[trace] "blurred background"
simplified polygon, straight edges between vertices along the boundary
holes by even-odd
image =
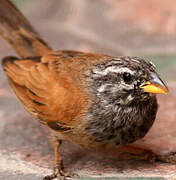
[[[159,96],[159,101],[160,107],[155,124],[145,138],[136,143],[135,146],[144,147],[160,154],[166,154],[172,152],[176,152],[176,53],[176,0],[148,0],[144,1],[140,0],[41,0],[13,0],[13,1],[35,28],[54,50],[73,50],[86,51],[116,56],[121,55],[130,55],[143,57],[155,63],[162,79],[166,81],[171,90],[168,96]],[[41,167],[51,167],[53,158],[45,130],[39,123],[31,119],[28,113],[24,111],[21,105],[16,99],[9,87],[5,76],[1,68],[0,73],[0,117],[1,121],[0,126],[0,144],[0,158],[2,159],[1,153],[3,149],[9,158],[9,152],[20,154],[23,160],[33,162]],[[106,172],[111,172],[120,173],[123,177],[125,171],[127,175],[157,175],[168,176],[175,173],[175,166],[167,164],[156,164],[152,165],[148,163],[132,161],[120,161],[120,163],[116,160],[120,157],[115,157],[116,152],[111,151],[100,157],[98,153],[91,153],[85,154],[85,151],[81,151],[68,146],[70,148],[64,148],[64,160],[69,168],[73,168],[81,170],[83,169],[92,173],[99,174]],[[0,58],[9,55],[15,55],[15,53],[11,48],[4,40],[0,38]],[[0,164],[0,177],[7,179],[5,175],[1,173],[2,168]],[[28,179],[39,179],[32,176]],[[38,175],[42,177],[42,169]],[[30,172],[35,172],[36,166],[31,171]],[[12,164],[8,160],[5,164]],[[17,167],[14,163],[13,170]],[[24,167],[20,170],[24,173]],[[18,158],[17,164],[20,164]]]
[[[161,71],[163,70],[168,71],[169,67],[169,73],[163,73],[164,78],[171,78],[174,74],[176,63],[175,57],[176,51],[176,4],[175,0],[148,0],[144,2],[140,0],[41,0],[13,0],[28,19],[50,45],[56,50],[69,49],[76,50],[89,51],[97,53],[103,53],[111,55],[128,55],[143,56],[154,62]],[[1,44],[0,47],[4,47],[6,49],[7,44]],[[8,54],[6,53],[1,53],[1,56]],[[9,51],[10,47],[6,50]]]

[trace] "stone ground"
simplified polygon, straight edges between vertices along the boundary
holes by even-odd
[[[128,0],[124,1],[106,0],[98,1],[100,0],[65,0],[61,1],[53,0],[32,1],[27,3],[23,1],[18,0],[19,7],[34,26],[51,45],[55,50],[67,49],[88,51],[113,55],[136,55],[143,56],[155,62],[163,78],[167,81],[170,88],[170,93],[166,96],[158,96],[160,107],[156,121],[149,133],[141,140],[135,143],[130,148],[130,153],[124,152],[120,153],[119,149],[115,148],[110,150],[99,152],[90,152],[65,142],[62,149],[63,158],[66,168],[78,173],[83,177],[99,177],[101,180],[104,177],[116,177],[127,179],[130,177],[141,177],[159,179],[174,179],[176,176],[176,165],[159,162],[152,162],[141,160],[144,155],[143,151],[137,149],[137,147],[151,150],[160,155],[176,152],[176,97],[175,93],[176,85],[175,79],[176,67],[175,53],[176,45],[176,35],[174,32],[175,25],[171,18],[176,14],[174,6],[175,1],[169,0],[167,4],[157,1],[154,5],[152,0],[148,1],[145,5],[141,4],[139,0]],[[41,180],[43,176],[52,172],[53,154],[48,138],[48,131],[37,122],[31,118],[16,99],[9,87],[4,73],[0,70],[0,140],[0,179],[11,180]],[[9,55],[15,54],[7,44],[0,38],[0,58]],[[140,157],[135,157],[132,152],[139,152]],[[170,14],[167,21],[165,16],[166,12]],[[154,10],[155,5],[158,8],[155,15]],[[157,16],[161,11],[161,17]],[[157,3],[160,3],[160,10]],[[161,25],[157,25],[159,21]]]

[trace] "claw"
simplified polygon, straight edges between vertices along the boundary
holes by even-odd
[[[70,178],[79,177],[78,175],[73,173],[67,172],[64,171],[64,167],[63,162],[60,156],[59,155],[59,149],[61,145],[62,141],[60,140],[56,140],[55,143],[56,143],[55,150],[55,165],[56,163],[53,174],[45,176],[43,179],[44,180],[52,180],[56,178],[59,180],[65,180],[67,176],[68,177]]]
[[[157,159],[163,162],[174,164],[176,164],[176,152],[174,152],[164,155],[158,155]]]
[[[79,177],[77,174],[68,172],[64,172],[63,168],[59,166],[60,167],[55,167],[54,169],[54,173],[50,175],[45,176],[43,179],[44,180],[51,180],[57,178],[59,180],[65,180],[68,176],[70,178],[74,178]]]

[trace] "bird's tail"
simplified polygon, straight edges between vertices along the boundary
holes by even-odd
[[[34,29],[28,21],[23,15],[15,6],[10,0],[1,0],[0,7],[0,35],[9,43],[19,56],[23,58],[31,56],[39,56],[47,54],[51,52],[52,51],[50,47],[47,44]]]

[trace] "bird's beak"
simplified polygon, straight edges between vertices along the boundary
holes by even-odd
[[[140,88],[144,89],[145,92],[157,94],[168,94],[169,90],[162,80],[161,80],[159,76],[154,73],[151,73],[150,78],[150,80],[141,85]]]

